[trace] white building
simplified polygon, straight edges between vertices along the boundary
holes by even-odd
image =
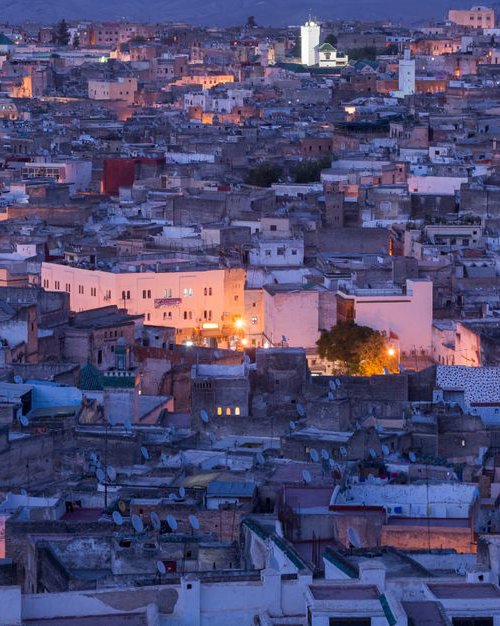
[[[310,66],[318,65],[318,50],[320,38],[320,26],[310,18],[301,28],[301,61],[303,65]]]
[[[398,85],[401,95],[405,96],[414,94],[416,89],[416,79],[415,60],[411,58],[411,54],[409,49],[405,49],[404,54],[404,58],[399,61],[399,78]]]
[[[328,68],[345,67],[348,63],[348,55],[339,53],[335,47],[328,43],[323,43],[318,49],[318,58],[320,67]]]

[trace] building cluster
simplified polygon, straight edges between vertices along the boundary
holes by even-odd
[[[450,12],[443,21],[408,28],[379,22],[308,19],[303,27],[262,27],[251,17],[244,26],[222,29],[175,23],[149,25],[125,22],[0,25],[0,626],[93,624],[145,626],[496,626],[500,625],[500,31],[494,9],[480,6]],[[351,322],[380,332],[398,366],[371,376],[352,375],[319,353],[318,339],[335,326]]]

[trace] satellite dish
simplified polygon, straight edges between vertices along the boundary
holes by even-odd
[[[105,481],[105,475],[104,471],[100,468],[99,467],[96,471],[96,476],[98,481],[102,483],[103,482]]]
[[[200,524],[198,518],[194,515],[189,515],[189,523],[192,529],[195,530],[199,530],[200,526]]]
[[[203,423],[208,424],[209,420],[209,417],[207,412],[205,409],[201,409],[200,412],[200,418]]]
[[[343,446],[341,446],[339,450],[342,457],[346,457],[347,455],[347,449]]]
[[[20,492],[22,496],[27,496],[28,494],[26,489],[24,488],[22,488]]]
[[[328,462],[331,469],[334,469],[336,466],[335,461],[331,458],[329,458]]]
[[[159,559],[156,563],[156,567],[159,574],[161,575],[165,575],[166,573],[166,568],[164,563],[160,560]]]
[[[166,454],[164,453],[162,453],[160,457],[160,458],[162,465],[166,466],[168,462],[168,458]]]
[[[147,448],[144,446],[142,446],[141,449],[141,453],[142,457],[146,460],[150,460],[151,457],[149,452]]]
[[[153,511],[150,515],[150,519],[154,530],[159,530],[161,527],[161,522],[159,517],[157,513]]]
[[[375,450],[373,449],[375,448],[370,448],[369,453],[370,457],[372,458],[376,458],[377,456],[377,454]]]
[[[121,526],[123,523],[123,518],[120,512],[115,510],[114,512],[113,510],[112,517],[113,521],[117,526]]]
[[[312,479],[311,474],[307,469],[304,469],[302,473],[304,482],[307,484],[311,483]]]
[[[351,545],[352,546],[356,548],[361,548],[362,547],[362,543],[359,536],[359,535],[355,528],[349,527],[347,531],[347,533],[348,539]]]
[[[132,430],[132,424],[130,420],[131,419],[126,419],[124,423],[124,427],[127,432],[131,432]]]
[[[216,437],[214,433],[210,432],[208,436],[209,439],[212,445],[216,442]]]
[[[301,418],[305,417],[305,410],[302,404],[301,403],[297,403],[296,406],[296,411],[299,417]]]
[[[97,457],[95,452],[91,452],[89,456],[91,462],[94,463],[97,461]]]
[[[258,464],[263,465],[265,464],[265,459],[262,453],[261,452],[257,452],[256,456],[256,460]]]
[[[109,415],[108,418],[109,423],[113,426],[117,424],[118,423],[118,419],[117,417],[113,415]]]
[[[23,384],[23,378],[19,375],[15,375],[13,379],[15,384]]]
[[[331,401],[335,400],[336,399],[335,392],[331,391],[329,391],[328,394],[328,400]]]
[[[416,462],[416,456],[414,452],[412,451],[410,451],[408,456],[411,462],[414,463]]]
[[[138,516],[139,515],[133,514],[131,519],[133,528],[137,533],[141,533],[144,531],[144,527],[142,519]]]
[[[116,471],[114,467],[112,466],[108,466],[107,471],[107,475],[110,481],[112,481],[112,482],[116,480]]]
[[[390,450],[388,446],[385,444],[383,444],[382,447],[382,451],[385,456],[386,456],[390,454]]]
[[[338,387],[342,386],[340,385],[342,384],[340,379],[338,378],[336,378],[335,381],[336,386]]]
[[[333,380],[329,380],[329,388],[331,391],[335,391],[336,389],[336,382]]]
[[[309,453],[310,455],[311,460],[316,463],[317,462],[319,461],[319,456],[317,451],[313,448],[311,448]]]
[[[172,531],[173,531],[177,530],[177,526],[178,527],[176,519],[172,515],[168,515],[166,519],[168,525]]]
[[[24,427],[25,427],[29,426],[29,422],[28,418],[24,415],[21,415],[19,419],[20,424]]]
[[[177,499],[177,497],[175,493],[170,493],[168,497],[170,501],[173,501]]]
[[[296,428],[296,424],[293,420],[289,422],[289,426],[291,431],[294,431]]]
[[[179,496],[182,498],[184,498],[186,494],[186,491],[184,487],[182,485],[179,489]]]
[[[330,457],[330,456],[327,450],[323,448],[321,451],[321,455],[324,460],[328,460]]]

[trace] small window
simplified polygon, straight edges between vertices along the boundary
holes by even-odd
[[[238,416],[240,415],[240,408],[241,407],[237,406],[235,408],[235,415]]]
[[[230,407],[226,407],[226,415],[229,416],[231,415],[231,409]]]
[[[221,416],[223,413],[222,407],[218,406],[220,407],[217,407],[217,415]]]

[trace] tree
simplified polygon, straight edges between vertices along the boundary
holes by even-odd
[[[70,40],[70,35],[68,27],[66,22],[63,18],[57,25],[56,30],[56,43],[61,46],[67,46]]]
[[[324,43],[328,43],[334,47],[336,47],[337,43],[337,38],[332,32],[325,37]]]
[[[398,372],[397,356],[382,333],[367,326],[360,326],[351,321],[346,322],[339,322],[329,331],[323,331],[317,343],[319,356],[333,363],[339,363],[339,369],[351,375],[355,374],[369,376],[384,373],[384,368],[388,368],[392,372]]]
[[[330,167],[331,167],[332,157],[325,156],[318,159],[304,159],[294,168],[293,172],[294,182],[300,184],[320,181],[321,171]]]
[[[349,59],[354,60],[376,60],[377,52],[376,47],[372,46],[361,47],[363,48],[352,49],[348,51],[348,55]]]
[[[271,162],[263,162],[251,169],[246,179],[247,184],[260,187],[269,187],[274,183],[278,182],[283,172],[282,168],[278,165]]]
[[[254,16],[250,16],[247,18],[246,27],[248,29],[253,29],[257,27],[257,24]]]
[[[80,48],[80,39],[78,34],[76,33],[73,39],[73,47],[76,49]]]

